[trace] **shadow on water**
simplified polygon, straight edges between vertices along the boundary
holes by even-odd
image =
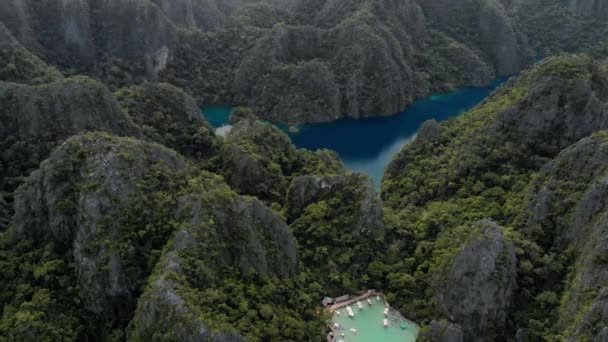
[[[413,140],[420,126],[424,121],[432,119],[442,121],[459,115],[469,110],[482,101],[495,89],[507,79],[502,78],[485,87],[477,87],[465,88],[450,93],[433,95],[414,103],[404,111],[392,116],[357,119],[342,119],[328,123],[312,124],[301,126],[297,133],[288,133],[294,144],[299,148],[314,150],[324,148],[336,151],[339,155],[348,169],[370,175],[378,189],[385,168],[394,156],[402,149],[404,145]],[[210,107],[204,109],[204,115],[214,127],[220,127],[227,124],[230,111],[230,107]]]

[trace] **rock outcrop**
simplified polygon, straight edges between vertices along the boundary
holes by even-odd
[[[8,16],[18,14],[22,20],[10,20],[0,17],[4,23],[28,49],[40,54],[47,61],[65,68],[81,67],[91,74],[110,72],[117,76],[121,74],[121,68],[125,67],[127,73],[134,71],[135,75],[123,75],[119,81],[123,84],[129,81],[122,77],[137,77],[146,76],[151,79],[155,79],[160,71],[165,68],[177,35],[175,26],[155,4],[148,0],[112,0],[101,3],[89,0],[72,0],[42,3],[28,0],[11,0],[8,5],[13,5],[5,12]],[[108,62],[115,65],[109,66],[112,70],[103,71]],[[130,65],[125,66],[118,58],[122,59]]]
[[[222,169],[221,173],[226,179],[227,183],[240,192],[246,194],[255,195],[261,199],[281,202],[284,197],[289,181],[286,177],[293,168],[297,155],[296,149],[287,136],[274,126],[253,120],[243,120],[235,124],[226,137],[226,141],[221,153],[222,163]]]
[[[400,254],[405,257],[413,255],[415,266],[404,270],[403,280],[413,288],[423,288],[415,296],[423,296],[434,305],[404,304],[405,309],[428,319],[447,319],[461,326],[465,340],[491,340],[509,335],[521,341],[542,339],[555,336],[572,341],[601,339],[606,323],[606,268],[605,257],[607,244],[606,233],[606,130],[607,77],[605,64],[580,55],[565,55],[544,61],[507,83],[470,112],[437,128],[431,123],[426,124],[420,142],[407,146],[391,164],[383,181],[383,201],[396,232],[401,236],[399,247],[408,250],[407,239],[415,239],[409,250]],[[408,300],[411,292],[396,286],[395,291]],[[493,221],[477,221],[486,217]]]
[[[3,231],[7,228],[10,221],[10,216],[11,210],[9,210],[9,205],[4,197],[6,195],[2,192],[0,192],[0,231]]]
[[[608,128],[608,118],[604,117],[608,110],[608,74],[595,62],[584,56],[573,56],[565,58],[561,63],[552,64],[556,69],[537,80],[525,98],[518,104],[500,114],[496,124],[496,129],[506,133],[512,141],[517,141],[528,148],[532,154],[544,156],[555,156],[559,151],[596,131]],[[541,64],[539,68],[551,69],[551,62],[546,62],[547,66]]]
[[[130,339],[144,341],[161,336],[174,336],[181,341],[196,341],[210,339],[214,341],[246,341],[236,333],[213,332],[201,318],[200,311],[208,308],[198,307],[195,302],[183,299],[191,293],[206,288],[213,288],[224,277],[234,277],[233,266],[245,274],[256,272],[273,276],[286,277],[297,272],[298,262],[295,241],[286,224],[260,202],[256,199],[240,197],[226,188],[187,195],[180,198],[175,217],[184,224],[176,234],[157,268],[157,273],[140,300],[136,314],[131,324]]]
[[[436,293],[437,303],[441,311],[448,317],[462,326],[465,340],[473,341],[493,340],[503,335],[517,285],[516,280],[516,269],[517,261],[513,244],[506,239],[502,228],[492,221],[481,221],[476,223],[468,231],[469,237],[465,243],[461,245],[450,266],[440,283],[444,285]]]
[[[113,321],[123,325],[129,321],[141,287],[152,270],[147,260],[153,261],[152,251],[161,249],[173,232],[173,227],[163,215],[174,204],[167,195],[177,191],[185,173],[186,161],[172,150],[128,138],[119,138],[101,133],[88,133],[66,140],[27,180],[15,193],[15,214],[11,231],[14,240],[30,240],[34,246],[43,246],[50,243],[58,247],[50,253],[73,258],[73,270],[76,283],[71,285],[80,288],[78,295],[85,313],[96,316],[99,321]],[[175,181],[163,181],[169,178]]]
[[[528,38],[529,42],[534,48],[539,56],[544,57],[558,53],[577,53],[581,52],[588,53],[600,58],[605,57],[605,50],[608,45],[608,39],[604,33],[608,25],[608,2],[604,0],[564,0],[560,1],[532,0],[530,1],[512,1],[509,11],[518,23],[520,28]]]
[[[468,40],[476,34],[479,40],[466,42],[484,51],[492,56],[493,66],[499,75],[512,75],[516,73],[529,63],[531,59],[527,38],[521,33],[514,22],[507,14],[505,9],[500,1],[488,0],[460,0],[456,1],[433,0],[420,2],[426,14],[432,22],[441,27],[453,37]]]
[[[360,204],[356,209],[357,219],[357,223],[350,227],[349,233],[355,236],[374,234],[377,232],[383,232],[385,228],[383,220],[381,204],[371,182],[365,176],[353,174],[354,175],[332,176],[301,176],[294,178],[289,189],[287,204],[288,206],[288,218],[295,219],[300,216],[309,205],[330,197],[337,192],[353,191],[352,195],[356,198],[356,203]]]

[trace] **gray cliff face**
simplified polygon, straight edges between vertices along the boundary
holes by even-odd
[[[0,2],[0,22],[7,26],[8,28],[20,42],[30,48],[32,48],[36,46],[30,13],[27,2],[24,0],[8,0]]]
[[[301,17],[302,25],[278,25],[268,32],[245,57],[238,67],[233,90],[236,102],[245,103],[273,119],[293,124],[334,120],[344,116],[356,118],[371,115],[391,114],[397,112],[413,101],[414,94],[413,83],[415,76],[411,69],[412,62],[410,37],[406,30],[413,25],[421,25],[412,31],[424,31],[424,19],[420,10],[411,0],[398,4],[385,2],[372,4],[369,12],[357,12],[363,5],[361,1],[339,2],[329,1],[309,13],[300,7],[296,7],[295,18]],[[380,22],[387,26],[378,27]],[[310,26],[311,20],[316,26]],[[355,20],[348,20],[354,15]],[[259,85],[261,79],[265,84]]]
[[[495,128],[511,135],[514,141],[518,141],[536,154],[544,156],[553,156],[566,147],[594,132],[608,127],[608,120],[605,115],[608,111],[608,77],[599,71],[592,70],[594,75],[592,79],[587,79],[575,77],[569,78],[564,78],[557,76],[546,76],[539,80],[529,92],[526,98],[514,107],[500,114]]]
[[[539,231],[545,231],[545,235],[536,238],[557,249],[574,248],[576,256],[566,289],[567,295],[561,305],[558,327],[571,342],[601,335],[601,330],[608,325],[608,267],[605,260],[608,250],[608,241],[606,237],[606,228],[608,224],[608,209],[606,205],[608,197],[608,143],[604,132],[582,140],[566,149],[554,160],[544,166],[536,183],[532,189],[529,210],[530,214],[527,226],[530,234],[537,236]]]
[[[149,341],[151,337],[161,334],[167,334],[177,341],[184,342],[195,342],[208,340],[222,342],[245,342],[244,338],[235,333],[213,333],[202,320],[197,317],[186,301],[178,292],[179,284],[170,275],[183,273],[178,254],[179,249],[175,248],[166,253],[159,265],[159,274],[140,298],[135,315],[130,324],[128,338],[133,341]],[[184,240],[192,238],[184,231],[179,231],[175,237],[174,246],[186,246],[192,243]]]
[[[502,5],[496,1],[490,0],[482,4],[481,13],[479,20],[479,25],[481,33],[481,40],[482,46],[489,46],[489,52],[493,57],[498,75],[503,76],[510,76],[516,74],[524,67],[531,62],[531,58],[532,54],[529,50],[527,38],[520,32],[511,19],[506,13]]]
[[[182,341],[244,341],[237,333],[210,331],[200,315],[201,310],[191,298],[192,292],[211,288],[234,276],[264,275],[274,278],[286,278],[299,273],[299,262],[295,239],[286,223],[256,198],[239,196],[224,184],[221,177],[200,170],[176,152],[157,144],[96,132],[77,135],[69,139],[52,153],[15,193],[15,212],[8,234],[15,241],[28,240],[34,248],[47,248],[59,258],[72,260],[66,276],[70,283],[66,285],[78,289],[76,301],[83,320],[89,315],[99,322],[123,329],[129,324],[130,339],[145,341],[163,336]],[[103,332],[85,331],[96,338],[104,338]],[[50,291],[58,291],[53,285],[41,284]],[[4,207],[3,198],[0,202],[0,215]]]
[[[502,228],[491,221],[481,221],[474,224],[471,239],[461,247],[445,277],[445,287],[439,289],[436,295],[438,305],[445,315],[462,326],[466,340],[476,341],[491,340],[500,336],[505,326],[516,287],[516,262],[515,248],[504,236]]]
[[[176,38],[176,27],[156,5],[148,0],[113,0],[101,2],[90,0],[67,0],[42,3],[28,0],[11,0],[12,7],[2,13],[22,13],[20,22],[0,18],[27,48],[43,55],[46,59],[65,67],[90,66],[103,61],[110,57],[124,58],[142,66],[149,78],[155,79],[159,71],[164,69],[169,58],[171,49]]]
[[[420,2],[430,20],[444,29],[449,35],[458,39],[465,32],[478,32],[478,40],[468,41],[484,53],[491,56],[497,73],[502,76],[515,74],[531,61],[531,54],[526,37],[521,33],[512,19],[508,16],[502,3],[494,0],[459,0],[455,1],[437,0]]]
[[[74,267],[83,304],[87,310],[103,317],[111,317],[113,312],[121,313],[117,320],[123,320],[135,303],[135,297],[142,280],[151,271],[134,264],[138,258],[137,243],[132,242],[132,248],[127,251],[119,250],[112,242],[128,239],[133,229],[138,230],[138,226],[131,226],[124,221],[125,210],[136,210],[137,196],[149,196],[153,198],[156,192],[166,190],[171,187],[146,189],[146,179],[158,173],[179,177],[185,167],[185,161],[173,151],[162,147],[127,138],[119,138],[99,133],[87,133],[70,139],[60,146],[27,180],[15,193],[15,213],[12,228],[16,238],[29,239],[36,244],[51,242],[64,246],[74,260]],[[171,230],[159,232],[159,240],[168,239]],[[154,238],[150,237],[149,243],[154,244]]]
[[[174,237],[161,261],[151,282],[139,301],[135,317],[130,325],[130,339],[145,341],[159,334],[174,333],[179,341],[198,341],[202,340],[223,341],[245,341],[242,337],[234,333],[219,333],[210,331],[197,313],[197,304],[184,300],[183,295],[194,289],[203,289],[212,286],[224,276],[234,276],[233,267],[238,267],[245,275],[253,271],[277,277],[285,277],[295,274],[299,268],[295,240],[287,225],[269,209],[256,199],[238,196],[225,187],[204,192],[199,192],[184,196],[179,201],[175,216],[179,221],[184,223]],[[188,271],[184,270],[183,264],[188,264]]]
[[[205,250],[206,244],[215,243],[219,244],[225,239],[229,241],[229,246],[217,252],[208,262],[214,265],[232,265],[238,267],[244,274],[253,271],[278,277],[286,277],[297,272],[298,266],[296,243],[286,224],[261,202],[254,198],[245,198],[233,194],[225,198],[222,194],[212,193],[188,195],[179,199],[176,216],[182,221],[187,222],[187,229],[195,239],[201,241],[200,250]]]

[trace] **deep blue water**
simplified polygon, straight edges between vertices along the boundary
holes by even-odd
[[[297,147],[313,150],[325,148],[337,151],[346,167],[350,170],[370,175],[378,189],[385,168],[394,156],[402,149],[404,145],[413,140],[421,124],[425,121],[431,119],[441,121],[454,117],[471,109],[478,104],[500,85],[504,83],[505,79],[498,79],[488,86],[465,88],[447,94],[437,94],[416,102],[404,111],[393,116],[358,119],[341,119],[330,123],[312,124],[301,126],[298,133],[289,133],[292,140]],[[203,110],[205,116],[214,127],[220,127],[228,123],[230,107],[210,107]]]

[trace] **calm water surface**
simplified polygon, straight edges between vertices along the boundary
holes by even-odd
[[[374,183],[378,189],[385,168],[391,160],[406,144],[414,139],[421,124],[425,121],[431,119],[442,121],[459,115],[471,109],[482,101],[506,79],[498,79],[486,87],[464,88],[450,93],[433,95],[416,102],[404,111],[393,116],[358,119],[341,119],[330,123],[312,124],[301,126],[298,133],[288,133],[296,147],[313,150],[325,148],[337,151],[346,167],[353,171],[367,174],[372,177]],[[214,127],[219,128],[228,124],[228,117],[230,113],[230,107],[208,107],[203,110],[204,115]]]

